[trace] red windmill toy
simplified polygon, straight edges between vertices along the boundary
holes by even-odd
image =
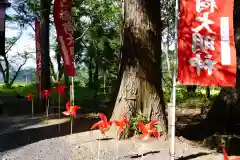
[[[44,89],[46,90],[42,90],[41,97],[42,99],[46,98],[47,99],[50,97],[51,93],[52,92],[48,89]]]
[[[118,135],[119,135],[123,132],[127,125],[128,127],[130,124],[129,120],[127,120],[125,111],[122,115],[122,119],[121,120],[117,120],[113,121],[116,125],[116,126],[120,127],[118,129]]]
[[[32,107],[32,118],[34,114],[34,107],[33,98],[33,94],[30,92],[27,97],[28,101],[30,101],[32,104],[31,103]]]
[[[60,110],[61,106],[61,94],[63,96],[64,95],[66,86],[60,84],[60,80],[59,79],[57,87],[54,89],[54,93],[55,91],[58,95],[58,117],[60,120],[61,116],[60,112],[61,108]],[[59,125],[59,133],[60,131],[60,123]]]
[[[66,105],[66,111],[63,112],[64,115],[70,116],[71,126],[71,135],[72,133],[72,128],[73,118],[77,119],[76,118],[76,110],[81,108],[79,107],[81,106],[71,106],[69,100]]]
[[[98,127],[101,133],[101,134],[105,134],[105,132],[109,130],[112,124],[112,122],[107,120],[107,117],[102,113],[98,113],[98,117],[99,116],[101,120],[94,124],[91,128],[92,129],[94,129]]]
[[[66,105],[66,111],[63,112],[64,115],[69,116],[73,116],[74,118],[75,120],[76,118],[76,110],[81,108],[79,107],[81,106],[71,106],[69,100]]]
[[[54,92],[61,94],[59,95],[64,95],[65,90],[66,86],[60,84],[60,79],[58,82],[57,88],[54,89]]]
[[[152,136],[153,135],[154,137],[158,137],[159,135],[157,130],[154,125],[157,124],[158,121],[157,120],[153,120],[149,122],[149,123],[145,125],[141,122],[143,121],[138,121],[138,126],[140,130],[142,133],[140,136],[141,139],[145,140]]]
[[[225,148],[226,147],[222,147],[223,154],[224,158],[224,160],[230,160],[230,159]],[[240,160],[240,157],[236,158],[231,160]]]
[[[33,99],[33,94],[31,93],[29,93],[27,97],[28,99],[28,101],[32,101]]]

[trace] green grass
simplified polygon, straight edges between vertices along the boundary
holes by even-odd
[[[96,97],[95,96],[95,91],[86,87],[80,87],[79,85],[75,85],[74,92],[75,100],[75,104],[81,106],[83,112],[90,112],[88,111],[94,112],[106,107],[105,100],[105,96],[100,95]],[[16,96],[16,92],[22,96],[28,97],[26,96],[30,93],[33,93],[34,97],[37,93],[36,86],[36,84],[26,85],[20,85],[23,83],[17,83],[11,88],[6,88],[2,86],[0,86],[0,96]],[[51,88],[51,91],[50,104],[56,106],[58,105],[58,94],[55,92],[53,92],[53,89],[56,88],[57,84],[53,84]],[[61,105],[64,106],[65,106],[64,101],[64,97],[62,97],[61,100]]]
[[[178,107],[191,108],[200,108],[203,106],[210,106],[214,102],[215,98],[219,93],[220,92],[220,88],[216,87],[210,87],[211,97],[210,99],[207,98],[206,91],[206,87],[197,87],[195,94],[196,95],[191,96],[189,95],[185,86],[177,86],[176,91],[176,102]],[[164,88],[164,95],[166,103],[171,101],[170,100],[171,96],[172,88],[168,87],[169,88]]]
[[[177,86],[176,92],[177,100],[177,106],[179,107],[190,108],[200,108],[203,106],[210,106],[214,102],[215,98],[219,93],[220,92],[220,88],[211,88],[211,97],[209,100],[206,96],[206,87],[197,87],[196,94],[193,96],[189,96],[189,94],[188,94],[185,86]],[[107,104],[109,100],[109,95],[99,94],[95,98],[95,91],[86,87],[80,87],[76,82],[74,92],[75,90],[74,96],[75,94],[75,103],[76,105],[80,105],[84,113],[85,112],[89,112],[106,111]],[[0,86],[0,95],[16,96],[16,92],[23,96],[28,97],[26,96],[30,93],[34,93],[32,94],[36,95],[36,85],[34,84],[27,85],[25,86],[24,82],[16,82],[11,89],[5,88],[4,86]],[[164,89],[165,103],[170,102],[172,88],[168,87],[165,87]],[[51,93],[50,104],[53,105],[58,105],[58,94],[54,92]],[[63,99],[62,97],[61,100],[61,106],[65,106]],[[53,90],[57,85],[58,84],[53,84],[51,89]]]

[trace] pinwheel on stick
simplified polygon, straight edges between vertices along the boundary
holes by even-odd
[[[116,159],[118,159],[118,153],[119,143],[120,135],[124,130],[127,126],[130,126],[130,123],[128,119],[127,121],[126,115],[125,111],[122,115],[122,119],[118,121],[116,120],[112,122],[115,123],[116,126],[118,126],[118,130],[117,135],[118,140],[116,146],[117,144],[117,154]]]
[[[157,130],[154,125],[156,125],[158,121],[157,120],[153,120],[151,121],[147,124],[145,125],[140,121],[138,121],[138,126],[142,134],[141,133],[140,137],[142,140],[146,140],[152,136],[156,138],[160,135],[159,134]]]
[[[76,119],[76,110],[81,108],[79,107],[81,106],[71,106],[69,100],[66,105],[66,111],[63,112],[64,115],[69,116],[70,116],[71,126],[71,133],[72,135],[72,130],[73,118]]]
[[[58,82],[57,89],[56,87],[54,91],[57,93],[58,93],[58,118],[60,119],[61,118],[60,114],[61,100],[61,95],[64,95],[65,90],[66,86],[60,84],[60,79]],[[59,125],[59,133],[60,131],[60,123]]]
[[[30,100],[32,107],[32,118],[34,115],[34,109],[33,98],[33,94],[31,93],[29,93],[27,97],[28,99],[29,102]]]
[[[43,99],[45,98],[46,102],[45,106],[46,104],[46,112],[47,124],[48,122],[48,117],[49,103],[49,98],[51,94],[50,90],[46,89],[47,90],[43,90],[41,96],[42,100]]]
[[[223,156],[224,156],[224,160],[230,160],[230,159],[225,148],[225,147],[222,146]],[[240,157],[236,158],[232,160],[240,160]]]
[[[105,135],[105,131],[106,133],[110,128],[112,124],[112,122],[107,120],[107,117],[102,113],[98,113],[98,117],[99,116],[101,120],[94,124],[91,128],[92,129],[98,128],[101,134],[101,135]],[[99,160],[100,156],[100,135],[99,133],[98,146],[98,160]]]
[[[148,123],[144,125],[142,122],[142,121],[139,120],[138,123],[138,127],[141,132],[141,134],[138,138],[141,140],[145,141],[149,139],[149,138],[153,136],[155,138],[159,137],[159,134],[156,128],[155,129],[155,125],[156,125],[158,121],[157,120],[153,120]],[[143,159],[143,152],[142,150],[141,159]],[[143,143],[141,148],[143,149],[144,148],[144,144]]]

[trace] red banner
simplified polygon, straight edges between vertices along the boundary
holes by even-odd
[[[234,0],[180,0],[180,16],[178,38],[178,79],[179,83],[187,85],[218,86],[235,86],[236,82],[236,52],[234,39],[233,20],[233,9]]]
[[[35,32],[36,48],[36,78],[37,90],[39,91],[38,94],[41,90],[40,85],[41,79],[42,63],[42,48],[41,37],[40,32],[41,28],[40,26],[40,22],[36,17],[35,19]]]
[[[59,44],[60,52],[64,62],[65,69],[69,76],[74,76],[75,74],[74,61],[74,33],[72,25],[71,11],[72,5],[72,0],[55,0],[54,2],[54,6],[53,11],[55,27],[56,27],[57,37]]]

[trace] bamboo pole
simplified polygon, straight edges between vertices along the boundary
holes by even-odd
[[[176,0],[175,9],[175,56],[174,61],[173,82],[172,99],[172,105],[169,107],[173,107],[170,109],[171,113],[169,113],[171,116],[171,120],[170,124],[171,130],[170,149],[170,160],[175,160],[175,119],[176,113],[175,115],[176,107],[176,79],[177,65],[178,47],[178,25],[179,7],[179,0]]]

